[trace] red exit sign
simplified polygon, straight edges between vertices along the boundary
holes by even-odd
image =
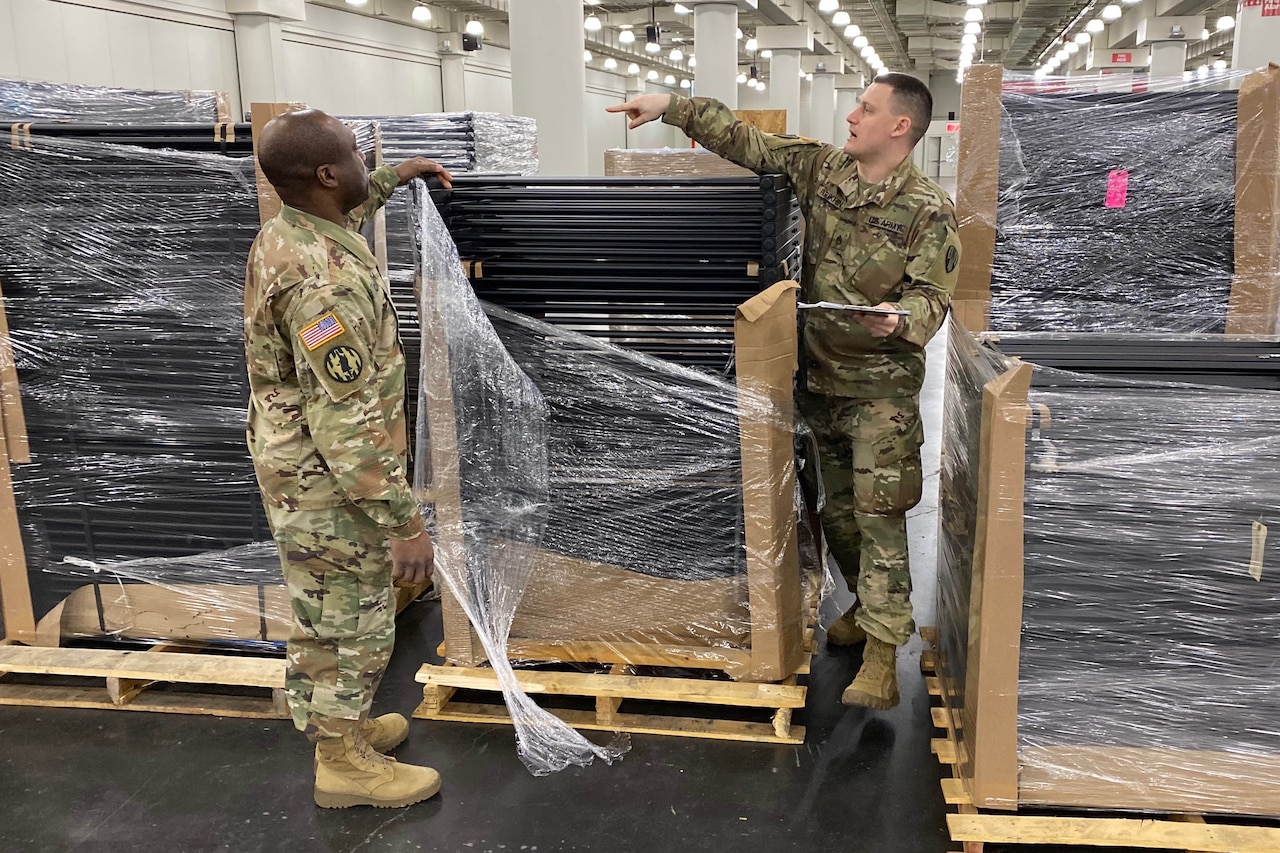
[[[947,122],[945,129],[947,133],[958,133],[960,129],[960,124],[957,122]]]
[[[1111,63],[1133,63],[1133,54],[1130,52],[1113,52],[1111,56]]]

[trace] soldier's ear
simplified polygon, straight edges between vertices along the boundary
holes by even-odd
[[[321,186],[328,188],[333,188],[338,186],[338,180],[334,168],[331,164],[324,164],[316,167],[316,177]]]
[[[895,138],[907,135],[911,129],[911,121],[910,116],[899,116],[890,136]]]

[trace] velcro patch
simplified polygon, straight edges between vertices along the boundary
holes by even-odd
[[[336,346],[326,354],[324,362],[325,371],[331,378],[340,383],[346,384],[354,381],[362,374],[364,365],[361,356],[354,348],[347,346]]]
[[[299,338],[308,351],[313,351],[324,344],[343,334],[345,330],[338,318],[332,313],[327,313],[299,331]]]
[[[954,246],[949,246],[946,251],[945,258],[945,268],[947,273],[953,272],[958,264],[959,256],[958,249]]]

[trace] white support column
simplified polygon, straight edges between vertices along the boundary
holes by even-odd
[[[760,50],[772,50],[767,91],[770,109],[786,109],[787,133],[799,133],[801,125],[801,54],[813,50],[813,36],[810,26],[758,26],[756,36]]]
[[[585,104],[586,75],[582,55],[584,49],[583,8],[581,0],[509,0],[513,110],[515,114],[532,117],[537,123],[540,174],[551,176],[575,176],[588,174],[588,161]]]
[[[839,76],[834,80],[836,100],[833,131],[835,144],[842,146],[848,138],[848,129],[847,118],[857,107],[858,100],[864,88],[864,76],[859,73],[848,73]]]
[[[1185,69],[1187,50],[1187,41],[1159,41],[1151,43],[1151,63],[1149,67],[1149,74],[1153,77],[1180,77]]]
[[[1280,15],[1275,15],[1270,3],[1265,2],[1251,5],[1241,1],[1237,9],[1231,65],[1232,69],[1249,69],[1264,68],[1270,63],[1280,63]],[[1217,22],[1209,21],[1211,27]]]
[[[461,53],[449,53],[441,55],[442,105],[445,112],[461,112],[466,111],[465,75],[466,55]]]
[[[798,134],[800,126],[801,106],[800,50],[774,49],[770,61],[767,93],[770,108],[786,110],[787,133]]]
[[[805,76],[800,75],[800,117],[798,129],[793,132],[808,138],[814,138],[813,119],[811,106],[812,84]]]
[[[1148,68],[1150,78],[1182,78],[1185,69],[1188,39],[1196,38],[1204,25],[1204,18],[1203,14],[1174,16],[1158,15],[1145,17],[1138,21],[1135,34],[1137,46],[1150,46],[1151,63]]]
[[[841,140],[839,144],[843,144],[844,133],[840,136],[833,136],[836,118],[835,74],[823,72],[814,72],[811,88],[810,121],[810,135],[823,142],[836,143],[837,139]]]
[[[241,14],[234,17],[234,33],[241,102],[246,108],[254,102],[273,103],[287,100],[281,21],[278,17],[255,14]]]
[[[251,103],[274,103],[288,100],[284,67],[282,20],[301,21],[306,19],[305,3],[301,0],[226,0],[226,11],[232,15],[241,103],[247,111]]]
[[[736,35],[739,9],[732,3],[705,2],[694,5],[694,39],[696,48],[697,64],[694,70],[693,95],[716,98],[733,110],[738,107],[738,87],[736,82],[738,49]]]

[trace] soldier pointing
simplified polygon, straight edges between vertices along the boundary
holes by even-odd
[[[335,118],[314,110],[280,115],[265,126],[259,142],[259,164],[285,206],[263,226],[251,250],[245,280],[245,351],[250,384],[247,436],[266,512],[279,552],[293,614],[286,671],[286,694],[296,727],[317,743],[314,798],[321,807],[404,806],[433,796],[441,785],[436,770],[399,763],[383,754],[404,741],[409,725],[399,713],[368,719],[373,696],[394,645],[394,580],[424,582],[432,572],[433,548],[406,472],[405,365],[390,291],[359,228],[382,207],[395,188],[416,177],[435,174],[449,187],[450,173],[422,157],[368,172],[352,131]]]
[[[883,313],[820,307],[804,311],[800,384],[796,403],[817,438],[826,502],[821,518],[829,547],[858,603],[828,628],[828,642],[839,646],[866,642],[861,668],[841,697],[845,704],[884,709],[897,705],[896,650],[914,633],[905,513],[920,501],[922,486],[920,450],[923,438],[918,399],[925,368],[924,347],[940,328],[954,292],[960,251],[953,205],[946,193],[918,170],[909,157],[931,121],[932,98],[925,84],[910,75],[890,73],[876,78],[848,117],[849,136],[842,148],[800,138],[765,134],[739,121],[727,107],[714,99],[648,94],[606,109],[627,114],[632,129],[659,117],[715,153],[758,173],[785,173],[793,185],[806,221],[802,281],[804,301],[877,308]]]

